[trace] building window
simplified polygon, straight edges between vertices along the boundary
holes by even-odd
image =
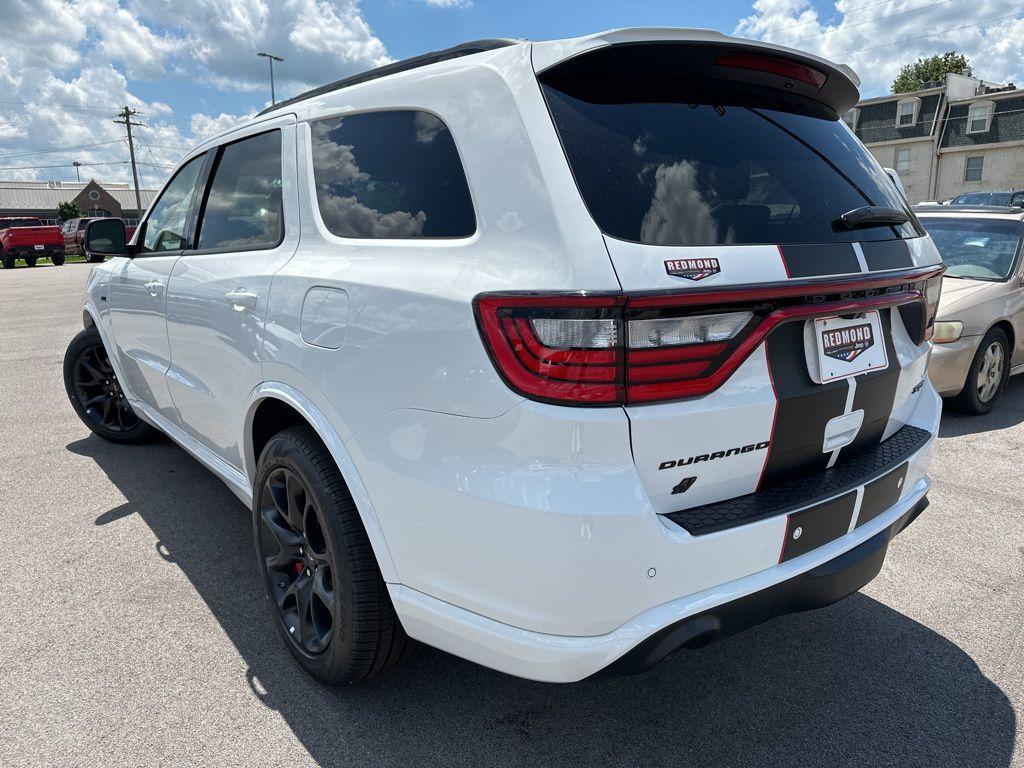
[[[971,134],[987,132],[990,128],[994,105],[992,102],[980,102],[972,105],[968,111],[967,124],[967,133]]]
[[[860,111],[859,108],[852,108],[843,115],[843,121],[852,131],[856,131]]]
[[[901,173],[907,172],[910,170],[911,162],[911,152],[910,148],[900,148],[896,150],[895,159],[895,169]]]
[[[983,165],[984,156],[979,156],[966,157],[964,180],[966,182],[980,182],[982,179]]]
[[[918,112],[920,100],[916,98],[900,100],[897,106],[897,116],[896,127],[908,127],[914,125],[917,121]]]

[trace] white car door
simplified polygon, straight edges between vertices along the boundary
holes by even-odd
[[[186,245],[190,211],[206,157],[200,155],[184,165],[169,182],[140,228],[137,240],[139,251],[131,259],[126,259],[111,279],[108,299],[116,352],[130,399],[141,401],[172,422],[176,422],[175,410],[164,378],[171,358],[166,326],[166,289],[173,268]]]
[[[167,310],[171,362],[166,380],[183,430],[232,467],[242,469],[243,418],[249,394],[262,381],[262,340],[272,276],[291,258],[298,244],[296,161],[294,118],[290,116],[261,123],[233,136],[211,156],[209,178],[198,209],[195,250],[185,251],[173,267],[168,287]]]

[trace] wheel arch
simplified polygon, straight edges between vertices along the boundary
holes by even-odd
[[[270,438],[282,429],[302,424],[311,428],[328,449],[352,496],[385,582],[398,583],[399,578],[373,505],[352,458],[334,427],[309,398],[285,383],[265,382],[252,391],[246,413],[243,441],[243,454],[244,470],[253,493],[254,503],[258,490],[255,486],[255,475],[260,452]]]
[[[1002,330],[1006,335],[1009,343],[1007,366],[1009,367],[1014,353],[1016,342],[1016,334],[1012,323],[1006,318],[1002,318],[994,323],[988,330],[998,329]]]

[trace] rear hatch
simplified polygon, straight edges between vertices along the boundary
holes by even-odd
[[[941,265],[938,253],[880,166],[838,118],[858,97],[849,74],[822,60],[715,36],[706,40],[632,42],[601,46],[549,66],[537,76],[582,198],[605,237],[608,254],[625,294],[625,396],[635,462],[657,511],[670,514],[744,496],[749,520],[773,511],[753,497],[802,482],[816,494],[839,474],[828,469],[873,460],[882,441],[901,431],[922,391]],[[697,524],[680,523],[693,534],[717,530],[731,511],[715,508]]]

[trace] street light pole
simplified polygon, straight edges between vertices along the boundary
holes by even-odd
[[[80,184],[80,166],[83,164],[78,161],[75,161],[71,164],[75,167],[77,180]]]
[[[268,59],[270,70],[270,80],[272,100],[272,105],[276,105],[276,98],[274,82],[273,65],[273,61],[284,62],[284,58],[265,52],[259,52],[257,55]]]

